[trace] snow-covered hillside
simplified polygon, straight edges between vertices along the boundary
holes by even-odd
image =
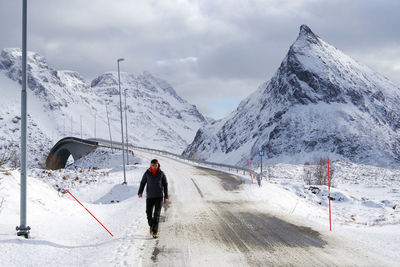
[[[44,163],[43,159],[47,154],[54,143],[65,136],[73,136],[87,138],[95,137],[109,139],[109,134],[107,122],[106,103],[109,112],[112,135],[113,140],[121,141],[118,85],[117,73],[109,72],[101,75],[88,83],[79,73],[72,71],[59,71],[50,67],[44,58],[36,53],[28,52],[28,134],[29,164]],[[124,93],[126,88],[127,101],[129,140],[131,144],[169,150],[179,153],[193,140],[195,133],[206,121],[196,107],[179,97],[171,86],[165,81],[157,78],[146,71],[138,76],[121,72],[121,86]],[[6,150],[18,150],[20,137],[21,53],[20,49],[4,49],[0,55],[0,90],[1,96],[0,103],[2,107],[0,111],[0,153]],[[124,109],[124,94],[122,100]]]
[[[353,163],[342,161],[337,161],[331,163],[331,170],[333,169],[331,193],[334,220],[336,224],[363,225],[367,226],[400,224],[400,170],[391,169]],[[321,218],[320,210],[325,217],[328,207],[328,197],[329,193],[327,185],[318,185],[314,182],[309,185],[305,178],[305,169],[315,167],[307,164],[307,166],[290,164],[275,164],[267,167],[264,171],[263,188],[253,196],[256,199],[261,199],[268,200],[272,198],[279,198],[279,190],[285,190],[291,193],[293,197],[299,198],[296,202],[301,200],[302,204],[308,203],[308,211],[303,207],[296,207],[293,205],[291,209],[286,207],[292,214],[296,212],[302,214],[306,217],[312,217]],[[280,209],[288,203],[283,201],[275,208]]]
[[[256,158],[257,151],[263,148],[266,152],[266,162],[271,163],[285,162],[290,163],[303,163],[322,156],[329,156],[334,159],[342,159],[381,166],[394,166],[400,162],[400,89],[385,77],[356,61],[321,39],[303,24],[298,37],[272,79],[262,85],[246,99],[241,102],[237,109],[226,118],[210,124],[200,129],[191,145],[184,151],[184,155],[205,160],[247,165],[247,160]]]

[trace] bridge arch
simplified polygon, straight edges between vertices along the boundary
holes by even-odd
[[[50,151],[50,152],[46,160],[46,168],[54,170],[58,169],[65,168],[68,159],[71,154],[75,161],[93,151],[98,147],[98,142],[89,140],[82,139],[74,137],[65,137],[57,142]]]

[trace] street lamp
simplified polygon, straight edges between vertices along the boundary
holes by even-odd
[[[96,125],[97,115],[97,110],[95,110],[94,123],[94,133],[95,139],[97,138],[96,131],[96,127],[97,129]]]
[[[110,123],[108,111],[107,102],[106,103],[106,110],[108,123],[109,133],[111,145],[111,150],[113,154],[113,145],[111,132]]]
[[[127,165],[129,165],[129,150],[128,135],[128,131],[127,116],[127,112],[126,97],[126,93],[128,89],[126,89],[124,90],[125,96],[125,114],[126,130],[126,147],[127,147],[126,151],[127,157],[126,156],[127,160]]]
[[[20,226],[16,227],[18,237],[19,236],[23,236],[28,239],[29,235],[30,227],[26,225],[26,218],[27,186],[27,182],[26,171],[27,167],[26,156],[27,129],[27,93],[26,89],[27,81],[27,20],[27,0],[23,0],[22,28],[22,75],[21,108],[21,178],[20,176],[21,184],[20,207]]]
[[[121,126],[122,148],[123,166],[124,180],[123,184],[127,184],[126,179],[125,163],[125,159],[124,150],[125,150],[124,143],[123,122],[122,113],[122,98],[121,94],[120,75],[120,70],[119,63],[124,60],[123,58],[119,58],[118,60],[117,58],[118,72],[118,83],[119,87],[120,103],[120,112]]]
[[[82,130],[82,115],[80,115],[80,127],[81,139],[83,139]]]

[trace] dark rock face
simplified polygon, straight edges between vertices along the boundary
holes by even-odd
[[[196,136],[192,144],[184,151],[184,155],[195,155],[199,158],[217,160],[245,166],[248,159],[256,159],[258,149],[266,149],[266,157],[271,163],[279,162],[303,163],[319,155],[384,166],[392,166],[398,163],[400,142],[398,130],[400,123],[400,89],[386,78],[354,60],[324,41],[310,30],[306,25],[301,25],[298,38],[292,45],[277,71],[271,80],[261,85],[255,92],[242,102],[234,113],[213,125],[207,125],[201,130],[202,134]]]
[[[111,73],[108,73],[101,75],[94,79],[91,83],[91,87],[97,87],[114,86],[118,86],[118,80],[116,80],[116,76]]]

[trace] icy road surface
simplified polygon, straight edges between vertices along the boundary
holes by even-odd
[[[166,172],[169,182],[170,202],[164,206],[161,213],[160,238],[156,240],[151,240],[147,243],[142,262],[143,266],[273,266],[282,265],[305,266],[344,265],[381,266],[383,262],[376,262],[361,248],[355,249],[354,243],[330,236],[326,237],[306,226],[292,223],[285,219],[266,213],[265,205],[251,200],[243,193],[242,186],[247,186],[237,177],[223,172],[192,166],[167,158],[156,156],[160,160],[162,169]],[[149,160],[152,156],[141,151],[138,155]]]
[[[226,173],[194,166],[169,158],[142,152],[135,152],[135,158],[131,157],[127,172],[128,187],[122,185],[121,153],[109,153],[104,150],[97,150],[67,169],[52,171],[39,169],[30,171],[28,178],[28,223],[32,228],[30,240],[16,236],[15,226],[19,221],[19,171],[0,169],[0,266],[178,266],[392,266],[396,266],[398,257],[397,242],[398,225],[391,225],[379,227],[340,226],[336,225],[333,232],[329,232],[326,215],[326,207],[310,203],[287,190],[272,183],[266,183],[260,188],[256,185],[251,185],[248,178],[235,176]],[[137,197],[138,185],[152,158],[158,158],[169,182],[170,201],[162,208],[159,239],[154,239],[149,235],[145,212],[145,200]],[[57,192],[60,188],[68,189],[114,234],[112,238],[70,195]],[[88,168],[98,166],[98,170]],[[367,236],[368,242],[362,241]]]

